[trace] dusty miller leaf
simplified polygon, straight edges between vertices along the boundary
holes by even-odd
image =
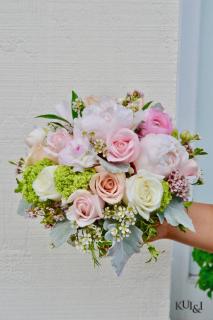
[[[97,155],[97,159],[98,159],[101,166],[107,171],[113,173],[121,173],[128,172],[128,171],[130,167],[130,165],[128,164],[120,164],[122,163],[118,164],[110,163],[98,156]]]
[[[65,222],[61,222],[57,223],[55,227],[51,230],[50,235],[52,242],[55,247],[58,247],[67,242],[70,236],[76,233],[76,227],[73,226],[70,221],[63,221]]]
[[[19,204],[17,210],[17,214],[21,216],[26,216],[26,210],[30,208],[31,206],[31,204],[30,204],[23,199],[22,198],[19,202]]]
[[[171,201],[171,202],[168,206],[164,212],[164,216],[168,223],[172,225],[173,226],[177,226],[180,224],[184,226],[186,228],[192,231],[195,231],[192,221],[188,214],[187,214],[183,204],[184,203],[176,199],[175,199]]]
[[[114,241],[113,245],[112,246],[109,250],[108,254],[111,258],[111,262],[113,267],[114,267],[115,271],[118,276],[120,275],[124,268],[124,267],[129,259],[134,253],[138,253],[140,250],[142,242],[142,231],[138,228],[135,226],[130,226],[131,233],[129,237],[125,238],[119,242]],[[114,237],[110,236],[110,229],[114,227],[114,225],[112,224],[108,224],[109,231],[106,234],[106,240],[112,240],[113,242],[113,238]]]

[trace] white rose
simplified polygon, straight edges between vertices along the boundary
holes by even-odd
[[[59,193],[58,194],[55,188],[54,177],[54,173],[57,168],[57,166],[47,166],[49,167],[45,167],[38,175],[36,179],[33,183],[33,188],[35,192],[39,197],[41,201],[46,201],[47,199],[56,200],[60,200],[61,197]]]
[[[164,134],[149,134],[140,140],[140,154],[138,158],[135,163],[136,168],[137,170],[144,169],[159,175],[167,176],[173,171],[178,169],[182,171],[182,168],[184,168],[188,162],[189,155],[184,146],[182,146],[180,142],[172,136]]]
[[[159,208],[161,204],[161,200],[163,195],[163,187],[161,181],[163,177],[151,173],[145,170],[140,170],[137,174],[132,176],[126,180],[126,200],[128,200],[128,203],[136,209],[141,216],[147,220],[149,220],[150,214],[152,212]]]
[[[39,127],[37,128],[35,128],[28,136],[25,141],[28,146],[31,147],[32,147],[39,144],[43,143],[45,136],[46,138],[46,133],[44,129]]]

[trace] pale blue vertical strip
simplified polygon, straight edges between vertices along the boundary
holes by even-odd
[[[198,201],[202,202],[213,203],[213,0],[202,1],[201,16],[200,57],[199,62],[197,96],[197,117],[196,126],[203,139],[201,142],[201,146],[205,148],[208,152],[208,157],[201,157],[199,162],[204,171],[203,173],[205,185],[199,189],[196,187],[194,194],[194,198]]]

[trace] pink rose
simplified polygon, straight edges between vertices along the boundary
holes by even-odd
[[[47,136],[47,142],[46,140],[47,146],[50,152],[52,152],[56,157],[58,153],[68,145],[68,143],[72,141],[72,138],[66,129],[60,128],[62,129],[59,129],[54,132],[49,132]]]
[[[124,194],[125,184],[125,176],[123,173],[117,174],[110,173],[105,171],[97,173],[93,176],[90,182],[90,188],[92,192],[98,194],[100,198],[101,198],[106,202],[110,204],[114,204],[120,202],[122,199]]]
[[[103,217],[103,215],[104,201],[96,195],[92,195],[89,191],[85,190],[78,190],[72,194],[67,201],[69,204],[69,202],[73,202],[72,206],[69,208],[66,215],[68,220],[75,221],[80,227],[84,227],[93,223],[98,219],[104,218]]]
[[[140,140],[140,155],[136,161],[135,164],[137,170],[144,169],[156,174],[164,176],[168,176],[171,172],[178,169],[180,170],[188,163],[189,155],[184,146],[182,146],[180,142],[172,136],[163,134],[149,134]]]
[[[108,153],[107,156],[107,160],[111,162],[119,162],[128,163],[132,162],[136,160],[139,154],[140,148],[140,143],[137,135],[133,131],[129,129],[124,128],[119,130],[113,135],[108,136],[107,141],[107,149]]]
[[[139,125],[138,132],[139,137],[143,137],[150,133],[161,134],[159,133],[171,135],[173,128],[171,119],[168,114],[162,111],[161,109],[157,108],[151,108],[145,112],[144,121]]]

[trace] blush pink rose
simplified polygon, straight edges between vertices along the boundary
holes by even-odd
[[[47,147],[51,153],[52,152],[56,157],[57,155],[57,154],[69,144],[72,140],[72,138],[66,129],[62,128],[54,132],[49,132],[47,136],[47,142],[46,140],[47,146]]]
[[[103,217],[103,215],[104,201],[96,195],[92,195],[89,191],[85,190],[78,190],[72,194],[68,199],[67,201],[68,203],[73,202],[72,206],[68,210],[66,215],[68,220],[75,221],[80,227],[84,227],[93,223],[98,219],[104,218]]]
[[[139,137],[143,137],[150,133],[159,134],[166,134],[171,135],[173,128],[171,119],[168,114],[157,108],[151,108],[145,112],[144,121],[139,125],[138,132]]]
[[[125,183],[125,176],[123,173],[117,174],[110,173],[105,171],[103,171],[94,175],[91,179],[90,184],[90,188],[92,192],[96,194],[106,202],[110,204],[114,204],[120,202],[122,199],[124,195]]]
[[[107,160],[111,162],[115,162],[128,163],[132,162],[136,160],[139,154],[140,148],[140,144],[138,136],[132,130],[125,128],[123,128],[119,130],[113,135],[111,135],[107,137]]]

